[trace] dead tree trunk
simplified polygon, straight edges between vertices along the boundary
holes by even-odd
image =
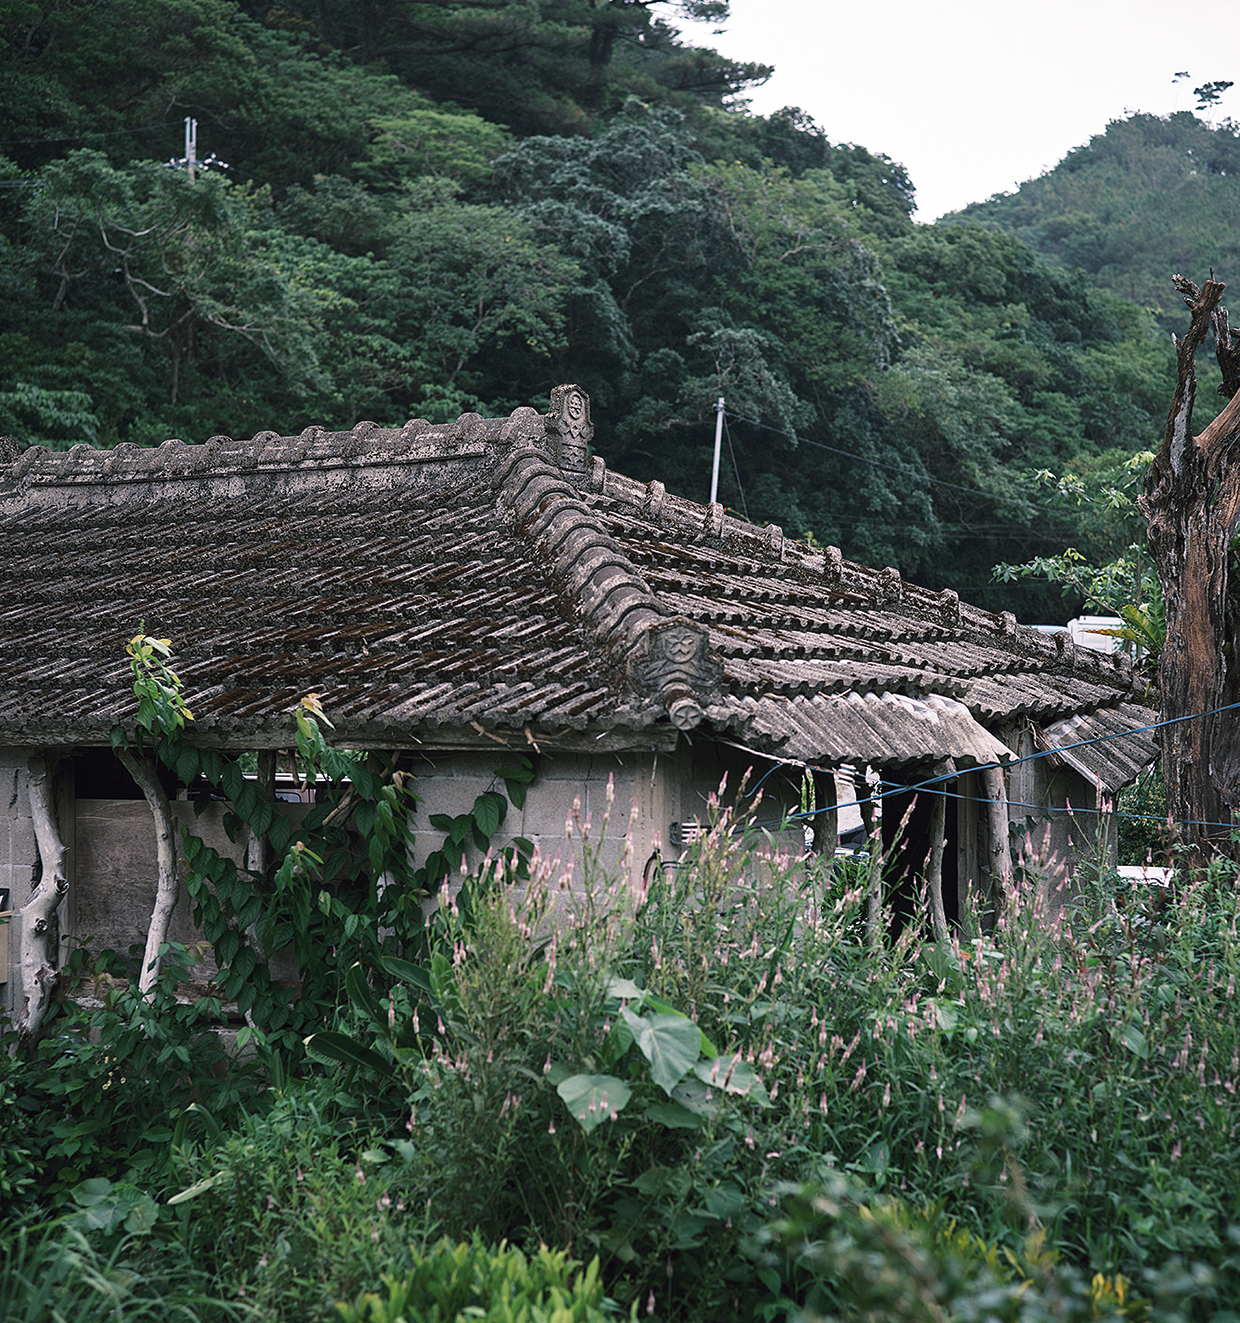
[[[54,784],[55,757],[50,752],[31,757],[28,763],[31,817],[39,855],[40,873],[38,885],[21,912],[20,964],[23,1001],[17,1012],[16,1026],[22,1040],[28,1040],[37,1035],[50,1002],[58,971],[58,953],[53,947],[53,916],[69,891],[66,850],[56,818]]]
[[[144,794],[154,818],[157,860],[157,889],[139,977],[139,989],[144,997],[149,995],[158,981],[161,963],[161,947],[167,942],[172,916],[179,894],[177,864],[176,831],[169,800],[152,765],[126,749],[118,748],[115,753]]]
[[[1177,385],[1162,444],[1147,475],[1145,496],[1138,502],[1148,521],[1148,538],[1165,597],[1167,633],[1158,668],[1162,719],[1175,723],[1162,727],[1163,766],[1169,811],[1179,825],[1180,839],[1190,846],[1190,862],[1199,863],[1218,851],[1237,855],[1229,826],[1240,803],[1240,711],[1216,711],[1240,700],[1240,640],[1236,613],[1228,604],[1228,553],[1240,513],[1240,347],[1219,302],[1225,286],[1211,278],[1201,289],[1177,274],[1174,282],[1191,312],[1190,330],[1183,339],[1176,338]],[[1223,380],[1220,390],[1231,402],[1199,436],[1191,432],[1196,383],[1194,357],[1212,322]]]

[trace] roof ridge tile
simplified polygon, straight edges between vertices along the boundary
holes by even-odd
[[[540,449],[528,445],[515,447],[499,464],[492,480],[498,505],[547,564],[552,578],[572,600],[588,633],[605,646],[633,699],[656,698],[679,729],[692,729],[702,721],[705,707],[717,696],[720,668],[704,625],[670,613],[602,524],[600,516]]]

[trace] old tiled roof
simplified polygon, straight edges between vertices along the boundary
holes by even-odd
[[[608,471],[601,459],[587,460],[588,402],[575,388],[558,388],[548,416],[523,408],[505,420],[466,415],[453,424],[306,432],[184,444],[51,453],[38,446],[0,462],[0,551],[7,571],[0,593],[0,742],[24,744],[101,744],[136,711],[122,645],[137,629],[172,638],[198,741],[225,747],[281,747],[290,743],[291,711],[304,694],[318,692],[341,743],[390,748],[508,744],[592,748],[669,747],[680,731],[710,733],[772,756],[833,763],[863,760],[889,766],[951,756],[964,765],[997,755],[995,733],[1014,721],[1042,726],[1079,716],[1137,727],[1150,720],[1126,660],[1090,651],[902,580],[894,570],[873,571],[726,514]]]

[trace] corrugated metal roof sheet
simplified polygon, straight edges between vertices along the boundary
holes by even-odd
[[[253,440],[53,454],[34,447],[0,472],[0,641],[0,740],[23,743],[101,743],[134,709],[123,644],[139,627],[172,640],[200,740],[240,747],[291,740],[291,710],[304,692],[318,692],[344,743],[382,735],[393,744],[471,737],[470,723],[553,744],[590,733],[641,746],[707,722],[745,744],[800,761],[894,764],[953,758],[962,766],[1001,756],[995,731],[1016,718],[1114,733],[1150,722],[1124,659],[1086,651],[926,589],[741,521],[607,471],[603,462],[558,464],[563,446],[555,419],[519,409],[511,418],[382,429],[364,423],[347,433],[261,434]],[[1103,754],[1073,754],[1082,768],[1119,774],[1152,754],[1152,740],[1134,737]]]
[[[1080,714],[1048,724],[1043,730],[1047,747],[1062,751],[1056,755],[1090,781],[1099,783],[1107,794],[1112,796],[1138,776],[1159,755],[1157,732],[1146,728],[1157,720],[1157,714],[1137,704],[1123,704],[1118,707]]]

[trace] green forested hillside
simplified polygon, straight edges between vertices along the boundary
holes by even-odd
[[[1078,268],[1092,275],[1099,286],[1143,306],[1156,309],[1165,328],[1179,332],[1185,327],[1182,309],[1171,285],[1171,275],[1181,273],[1199,283],[1212,264],[1222,279],[1240,268],[1240,126],[1227,119],[1215,127],[1187,111],[1162,118],[1142,113],[1109,123],[1105,131],[1071,152],[1050,172],[1021,186],[1016,193],[973,204],[949,220],[978,223],[1011,231],[1032,247],[1067,268]]]
[[[0,429],[23,444],[138,443],[380,421],[542,405],[555,382],[578,380],[596,400],[597,447],[612,466],[703,500],[708,489],[715,397],[725,395],[730,415],[720,497],[739,512],[842,547],[847,555],[1036,619],[1063,616],[1057,593],[1031,584],[992,586],[990,566],[1059,550],[1079,535],[1068,514],[1046,509],[1031,470],[1092,463],[1105,450],[1146,448],[1161,434],[1173,364],[1143,285],[1101,284],[1081,256],[1092,226],[1081,219],[1058,237],[983,209],[976,224],[913,225],[913,181],[875,145],[839,144],[798,110],[752,117],[736,98],[768,72],[686,44],[674,24],[686,12],[727,20],[723,0],[481,0],[477,3],[267,0],[8,0],[0,9],[0,231],[5,322],[0,332]],[[179,167],[186,115],[198,119],[198,153],[229,163],[190,174]],[[1150,229],[1148,268],[1177,266]],[[1182,115],[1173,126],[1218,143],[1221,135]]]

